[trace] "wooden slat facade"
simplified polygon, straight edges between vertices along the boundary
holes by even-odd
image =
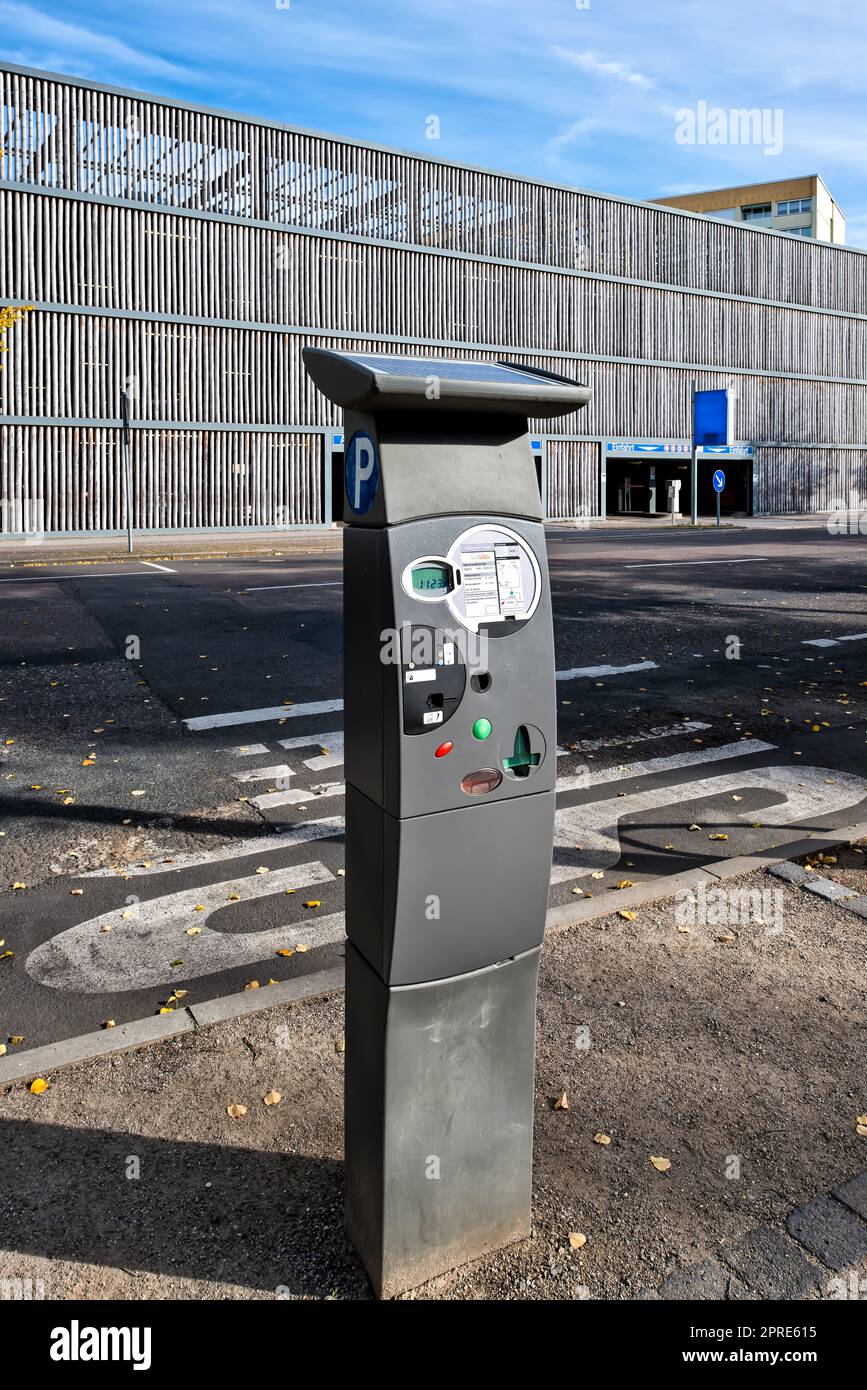
[[[754,499],[758,512],[825,510],[840,497],[867,496],[867,257],[864,253],[272,125],[9,67],[0,70],[0,302],[36,306],[11,332],[0,384],[3,527],[38,507],[48,532],[113,531],[123,527],[118,420],[121,389],[132,395],[137,525],[144,530],[325,524],[331,433],[339,417],[310,386],[300,362],[304,344],[529,361],[589,381],[594,399],[581,415],[555,423],[546,444],[548,508],[553,517],[582,517],[598,512],[600,446],[605,437],[686,438],[691,384],[738,387],[738,435],[757,444]]]

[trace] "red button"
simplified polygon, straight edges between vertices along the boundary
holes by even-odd
[[[446,741],[439,746],[435,751],[435,757],[442,758],[451,752],[454,746],[452,741]]]

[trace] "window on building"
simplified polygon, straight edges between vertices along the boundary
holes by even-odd
[[[787,215],[795,213],[808,213],[812,211],[812,197],[805,197],[780,201],[777,203],[776,208],[777,215]]]
[[[804,237],[812,237],[812,224],[807,224],[802,226],[789,227],[778,229],[789,235]]]
[[[771,203],[762,203],[764,204],[746,205],[741,208],[743,221],[757,221],[771,218]]]

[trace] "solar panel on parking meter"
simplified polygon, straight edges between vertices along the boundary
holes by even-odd
[[[387,1297],[529,1233],[536,979],[547,904],[553,836],[556,743],[553,632],[541,504],[527,420],[568,414],[586,405],[590,389],[557,375],[525,366],[341,353],[307,347],[304,362],[318,389],[345,411],[344,651],[346,810],[346,1223],[378,1293]]]

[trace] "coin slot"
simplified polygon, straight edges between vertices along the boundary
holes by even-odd
[[[471,676],[471,688],[478,693],[485,693],[490,690],[492,683],[492,678],[489,672],[483,672]]]

